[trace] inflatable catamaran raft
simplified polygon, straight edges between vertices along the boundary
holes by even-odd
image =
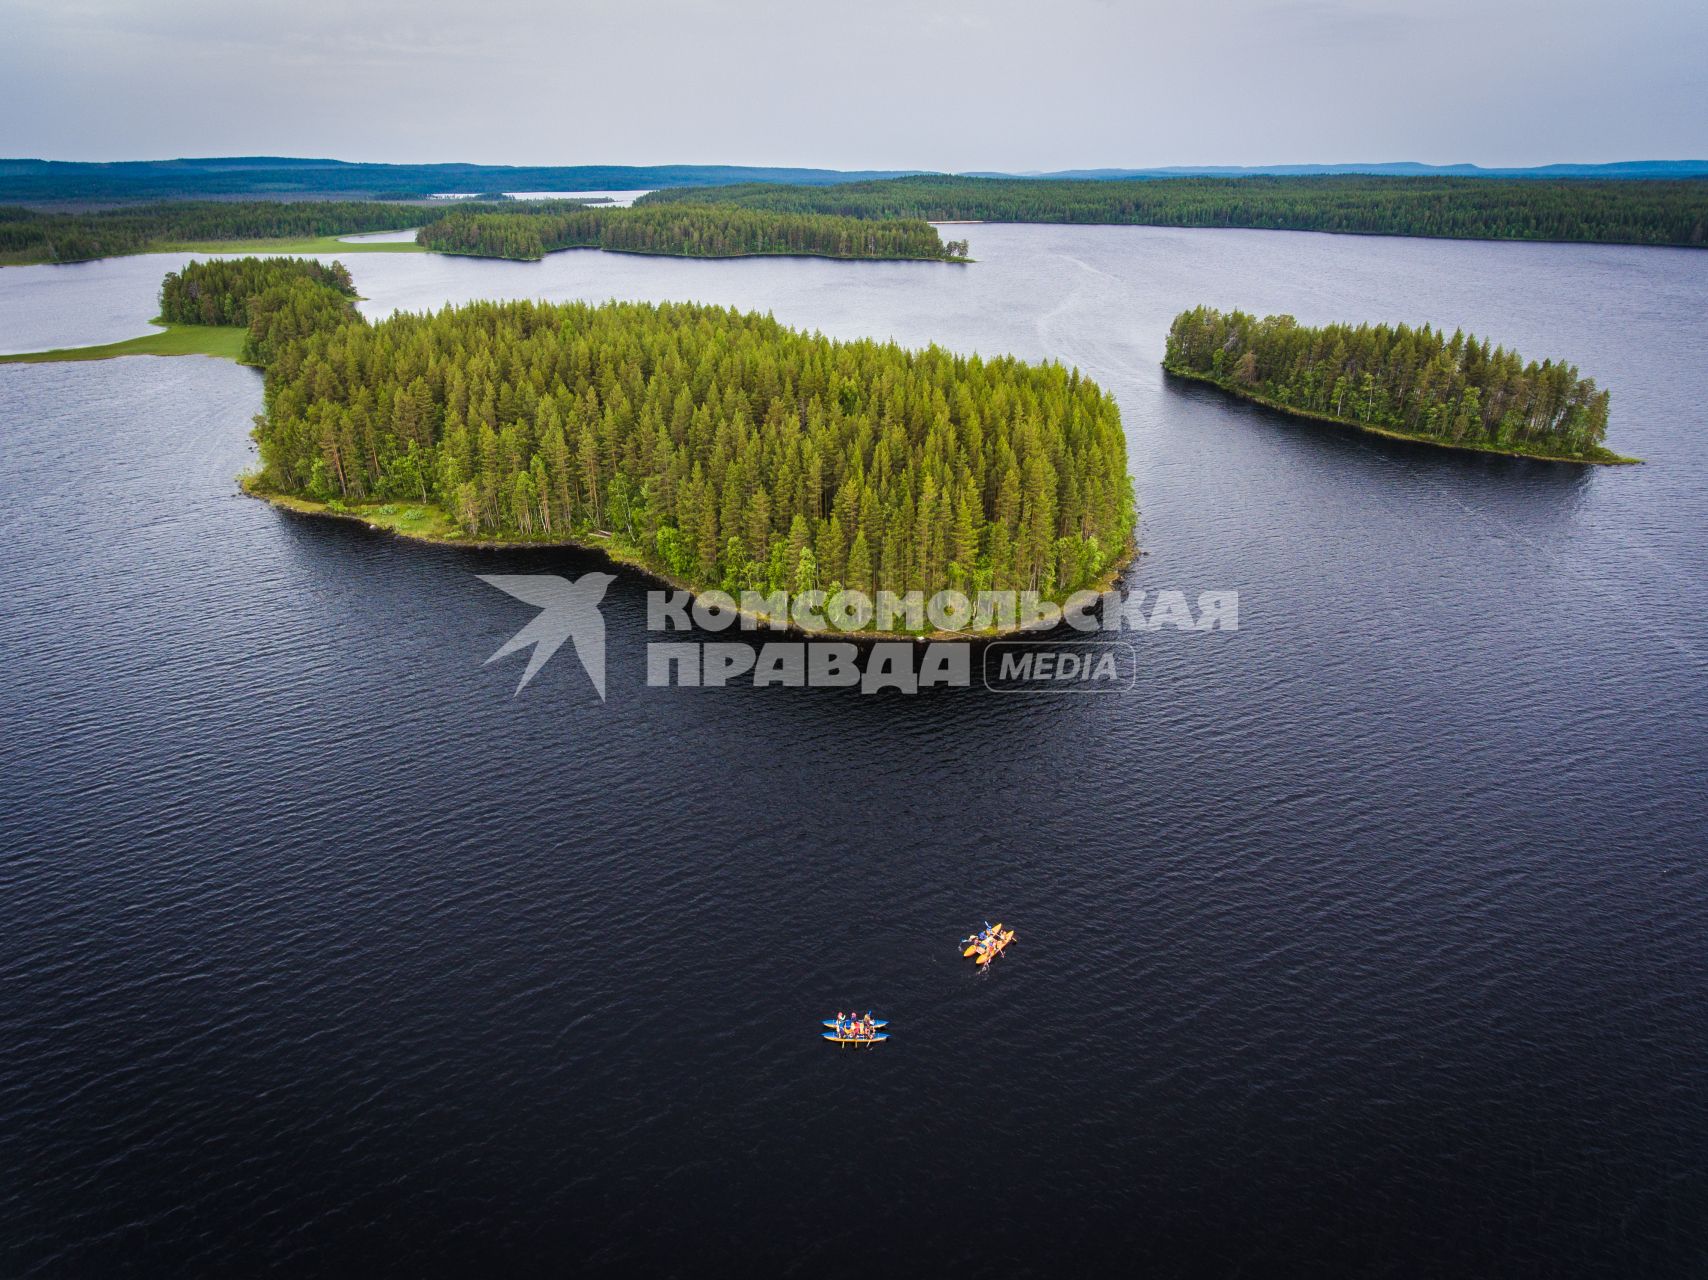
[[[863,1017],[853,1016],[824,1019],[822,1025],[829,1029],[822,1034],[822,1038],[840,1045],[861,1045],[882,1042],[890,1037],[881,1029],[888,1025],[887,1020],[874,1018],[869,1012]]]
[[[975,964],[981,967],[987,966],[1013,942],[1017,935],[1015,930],[1005,930],[1001,922],[993,926],[987,923],[984,930],[964,940],[963,957],[975,958]]]

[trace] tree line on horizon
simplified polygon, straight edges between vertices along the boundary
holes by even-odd
[[[603,538],[701,589],[1031,589],[1055,597],[1094,582],[1127,552],[1135,517],[1123,430],[1113,398],[1073,370],[864,341],[844,342],[788,329],[769,317],[699,304],[477,302],[427,315],[401,313],[377,324],[349,318],[275,347],[267,364],[264,413],[257,421],[261,489],[344,505],[383,500],[441,507],[470,535],[498,539]]]
[[[1274,229],[1472,239],[1565,241],[1708,247],[1708,180],[1503,179],[1346,175],[1206,177],[1077,180],[955,177],[931,175],[824,186],[761,184],[655,191],[637,200],[637,208],[714,202],[785,213],[819,213],[850,217]]]
[[[711,165],[644,165],[516,166],[461,163],[417,164],[364,163],[296,157],[211,157],[157,161],[86,162],[20,159],[0,160],[0,202],[186,200],[226,199],[420,200],[449,192],[638,190],[676,185],[713,185],[748,181],[835,182],[897,175],[899,169],[844,172],[820,169]]]
[[[609,247],[645,252],[804,252],[856,257],[965,257],[963,241],[933,248],[935,229],[887,227],[881,232],[793,224],[779,236],[775,227],[731,221],[676,226],[648,221],[661,208],[711,204],[773,214],[818,215],[882,223],[967,220],[1281,229],[1389,235],[1708,246],[1708,179],[1657,180],[1444,178],[1349,175],[1063,179],[972,178],[926,175],[830,185],[757,184],[663,189],[643,196],[631,210],[601,210],[627,224]],[[541,204],[400,203],[369,200],[251,200],[172,201],[75,212],[0,205],[0,264],[80,261],[212,241],[322,237],[482,218],[545,215]],[[472,235],[466,226],[434,248],[525,258],[590,241],[588,232],[541,223],[537,248],[530,230],[493,222]]]
[[[1457,444],[1594,459],[1610,456],[1604,446],[1611,395],[1564,361],[1526,361],[1515,352],[1458,330],[1450,335],[1429,326],[1375,324],[1304,326],[1288,315],[1256,316],[1201,306],[1177,314],[1168,335],[1164,367],[1301,412]]]
[[[521,260],[538,260],[547,253],[573,248],[703,257],[721,257],[774,254],[886,259],[941,259],[965,256],[965,243],[945,247],[936,228],[916,218],[874,219],[746,209],[718,204],[678,204],[641,208],[596,208],[573,205],[535,203],[515,210],[456,210],[421,228],[416,241],[436,251]]]

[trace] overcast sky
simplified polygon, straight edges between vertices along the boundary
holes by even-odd
[[[368,160],[562,164],[696,162],[951,170],[1404,160],[1502,165],[1708,156],[1708,0],[836,0],[0,0],[0,155],[74,159],[273,154]]]

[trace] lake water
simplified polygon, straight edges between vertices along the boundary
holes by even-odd
[[[503,192],[511,199],[525,201],[552,200],[595,200],[607,207],[624,208],[629,207],[640,197],[650,193],[650,189],[633,189],[629,190]],[[454,193],[431,197],[440,200],[470,200],[484,193]]]
[[[593,191],[567,191],[507,192],[510,198],[521,201],[562,199],[567,200],[589,200],[598,202],[605,208],[626,208],[632,206],[637,199],[650,193],[651,189],[632,189],[628,190]]]
[[[397,230],[354,234],[338,237],[342,241],[354,244],[367,243],[414,243],[418,228],[408,228]]]
[[[1140,1274],[1683,1275],[1708,1259],[1708,743],[1707,253],[1244,232],[986,226],[966,228],[976,265],[670,260],[572,251],[533,265],[415,254],[351,257],[369,315],[483,297],[700,299],[768,310],[796,326],[1076,363],[1120,399],[1143,518],[1132,587],[1240,592],[1238,632],[1141,634],[1138,690],[1104,698],[647,688],[643,581],[625,572],[607,593],[608,702],[563,655],[513,698],[521,659],[481,665],[533,612],[477,581],[476,572],[580,572],[596,561],[569,551],[479,555],[292,519],[234,493],[261,387],[257,372],[202,358],[0,367],[0,661],[0,1171],[0,1274],[568,1271],[850,1274],[882,1265],[1070,1275],[1115,1256]],[[1592,470],[1474,457],[1311,428],[1163,379],[1157,365],[1168,318],[1196,302],[1329,319],[1432,321],[1575,362],[1614,391],[1611,445],[1647,466]],[[146,331],[161,276],[181,255],[0,271],[0,350],[104,342]],[[854,1054],[818,1041],[818,1019],[851,1004],[889,1017],[893,1040]],[[1012,954],[979,976],[954,945],[984,918],[1019,928]]]

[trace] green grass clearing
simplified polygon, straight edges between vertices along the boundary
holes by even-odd
[[[6,355],[0,355],[0,363],[35,363],[101,360],[122,356],[141,355],[168,356],[202,355],[240,361],[247,332],[245,328],[237,326],[168,325],[157,332],[109,344]]]
[[[437,542],[456,542],[464,540],[463,530],[441,508],[426,502],[382,502],[360,503],[323,502],[265,491],[256,487],[253,476],[244,476],[239,483],[245,492],[264,499],[276,506],[302,514],[333,517],[365,523],[371,527],[422,540]]]
[[[354,253],[387,252],[420,253],[428,251],[415,242],[349,242],[334,236],[319,237],[188,242],[169,242],[152,245],[146,251],[151,253],[172,252],[267,255],[272,254],[289,254],[336,255]]]

